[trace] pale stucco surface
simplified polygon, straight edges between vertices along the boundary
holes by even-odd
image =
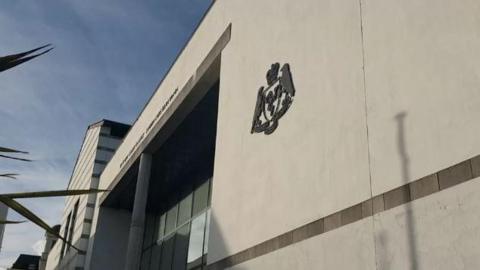
[[[430,269],[443,270],[459,269],[457,270],[480,269],[480,216],[478,212],[480,208],[480,178],[476,179],[394,209],[387,211],[375,216],[376,261],[379,269],[407,269],[426,270]],[[410,217],[412,222],[408,223]]]
[[[222,54],[222,59],[216,157],[212,200],[213,218],[211,239],[212,243],[223,242],[224,246],[211,246],[208,257],[211,262],[247,248],[314,220],[360,202],[370,196],[362,66],[359,3],[355,1],[310,1],[303,5],[290,1],[277,1],[274,5],[267,1],[232,1],[229,8],[236,11],[232,20],[232,39]],[[258,87],[266,85],[265,74],[273,62],[289,63],[297,92],[292,107],[280,121],[279,127],[272,135],[250,134],[252,120]]]
[[[480,1],[464,0],[455,1],[441,0],[366,0],[364,4],[363,12],[366,68],[366,74],[372,177],[374,195],[381,193],[401,185],[406,181],[414,180],[479,154],[480,150],[479,130],[477,120],[480,116],[480,33]],[[396,114],[406,113],[404,134],[406,150],[410,161],[410,176],[407,180],[402,175],[402,170],[398,147],[398,123],[395,119]]]

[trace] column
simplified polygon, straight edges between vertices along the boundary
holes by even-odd
[[[145,223],[146,207],[148,195],[148,191],[151,169],[151,154],[142,153],[140,159],[140,163],[137,180],[136,187],[134,204],[132,214],[126,258],[125,270],[136,270],[140,269],[140,263],[142,248],[144,227]]]

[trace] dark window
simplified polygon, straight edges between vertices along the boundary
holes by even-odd
[[[152,253],[152,248],[150,248],[146,250],[142,253],[141,265],[140,269],[143,270],[149,270],[150,261]]]
[[[165,232],[165,228],[166,214],[164,214],[160,216],[158,223],[158,227],[156,240],[159,241],[164,238]]]
[[[176,235],[174,253],[173,266],[172,270],[185,270],[186,268],[186,262],[188,250],[189,234],[190,228],[190,224],[186,224],[179,229],[177,230]]]
[[[174,205],[167,213],[166,222],[166,226],[165,235],[167,235],[172,232],[173,232],[176,227],[177,216],[178,210],[178,205]]]
[[[63,237],[65,240],[68,239],[69,225],[70,225],[71,213],[70,213],[67,218],[67,220],[64,229]],[[60,255],[60,259],[62,259],[65,253],[66,244],[65,241],[62,240],[62,246]]]
[[[160,270],[171,270],[174,246],[175,236],[176,235],[172,234],[163,242],[161,256],[160,266]]]
[[[150,270],[158,270],[160,267],[161,255],[162,247],[161,243],[159,244],[155,244],[152,249],[152,253],[150,265]]]
[[[208,205],[209,191],[209,181],[208,181],[204,183],[194,191],[194,197],[193,195],[194,200],[193,205],[193,216],[197,215],[198,214],[202,211],[206,209]]]
[[[74,206],[73,212],[72,215],[70,228],[68,238],[69,243],[74,244],[72,243],[73,237],[73,235],[75,228],[77,216],[79,204],[79,201],[77,201]],[[70,249],[70,244],[67,248],[67,251],[71,250]]]
[[[191,227],[190,237],[189,242],[188,255],[187,259],[188,269],[192,269],[202,264],[202,259],[204,242],[205,230],[206,219],[206,215],[207,214],[203,213],[192,220]]]
[[[182,200],[179,205],[178,222],[179,225],[183,224],[188,220],[191,218],[192,210],[192,194],[190,194]]]
[[[146,217],[144,233],[143,249],[145,249],[149,247],[153,244],[154,239],[155,227],[155,216],[151,215],[147,215]]]

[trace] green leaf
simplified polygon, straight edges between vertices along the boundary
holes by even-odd
[[[5,174],[0,174],[0,177],[8,178],[12,179],[16,179],[16,175],[17,176],[19,175],[15,173],[9,173]]]
[[[91,189],[88,189],[84,190],[64,190],[32,192],[15,193],[5,194],[0,194],[0,196],[9,197],[7,198],[14,199],[35,198],[48,197],[71,196],[88,194],[99,193],[108,191],[109,190]]]
[[[42,228],[47,232],[57,237],[73,248],[78,251],[81,251],[72,244],[46,223],[32,212],[22,205],[14,200],[10,198],[3,195],[0,195],[0,202],[1,202],[24,217],[38,226]]]
[[[18,150],[10,148],[5,147],[1,147],[0,145],[0,152],[11,153],[17,153],[28,154],[28,152]]]
[[[0,220],[0,225],[9,224],[17,224],[24,223],[27,221],[12,221],[4,220]]]
[[[54,48],[49,48],[42,52],[29,56],[28,55],[45,48],[51,45],[49,44],[48,44],[29,51],[24,52],[12,55],[4,56],[5,57],[0,57],[0,72],[1,72],[14,67],[28,61],[33,59],[46,53],[47,53]]]
[[[27,159],[14,157],[0,154],[0,158],[1,157],[9,159],[18,160],[23,161],[30,162],[33,160]]]
[[[16,54],[0,57],[0,63],[6,63],[11,62],[26,56],[37,51],[47,47],[50,46],[51,46],[51,44],[47,44],[47,45],[42,46],[28,51]]]

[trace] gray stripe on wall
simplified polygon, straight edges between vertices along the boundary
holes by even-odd
[[[360,203],[290,231],[247,249],[207,266],[207,270],[218,270],[227,268],[256,258],[293,244],[341,227],[379,213],[435,193],[476,178],[480,176],[480,155],[472,158],[435,173],[376,196]]]

